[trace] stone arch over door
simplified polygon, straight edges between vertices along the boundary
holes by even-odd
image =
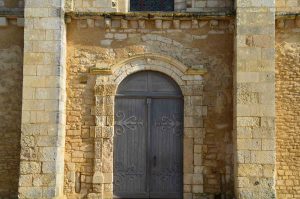
[[[94,160],[93,192],[88,195],[88,198],[113,198],[113,150],[115,102],[116,91],[119,85],[127,76],[140,71],[156,71],[166,75],[173,79],[181,89],[184,101],[183,122],[184,120],[183,133],[183,198],[193,198],[193,195],[203,193],[203,182],[201,149],[203,141],[201,136],[203,131],[203,121],[202,116],[203,108],[202,101],[203,87],[202,70],[194,71],[178,61],[170,57],[166,56],[151,54],[145,54],[143,55],[137,55],[131,58],[122,61],[108,68],[95,68],[91,73],[97,75],[95,89],[95,118],[96,122],[94,144],[95,155]],[[103,65],[101,62],[99,65]]]

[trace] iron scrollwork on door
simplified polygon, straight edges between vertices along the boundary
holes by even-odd
[[[119,161],[120,162],[116,162],[115,169],[114,177],[116,180],[114,181],[114,185],[116,186],[120,186],[128,181],[134,181],[139,178],[145,174],[143,171],[138,171],[138,169],[135,164],[131,163],[131,165],[127,167],[121,162]]]
[[[120,135],[125,132],[126,132],[126,128],[132,131],[136,131],[138,128],[138,126],[142,127],[143,125],[143,121],[139,121],[137,117],[133,115],[126,118],[126,116],[124,112],[119,111],[119,112],[116,113],[116,122],[115,120],[116,129],[115,133],[116,135]]]
[[[173,115],[165,116],[167,115],[162,116],[159,120],[155,122],[155,126],[159,128],[161,128],[162,132],[168,132],[170,130],[177,136],[181,136],[182,124],[180,121],[180,114],[171,114]]]

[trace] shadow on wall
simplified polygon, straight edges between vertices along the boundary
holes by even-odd
[[[22,88],[22,68],[23,52],[22,53],[23,46],[23,29],[9,26],[10,27],[0,28],[0,198],[16,198],[17,194],[19,173],[20,145],[21,130]]]

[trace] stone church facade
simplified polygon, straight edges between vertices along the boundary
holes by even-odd
[[[124,198],[125,194],[118,195],[120,184],[136,198],[143,192],[143,198],[173,198],[196,199],[231,198],[250,199],[285,199],[300,198],[300,105],[300,0],[156,0],[154,5],[145,0],[0,0],[0,198],[112,198],[117,197]],[[153,181],[155,175],[149,171],[157,165],[163,167],[162,160],[171,164],[172,170],[166,175],[158,182]],[[128,162],[127,175],[121,184],[119,158],[123,158],[122,166]],[[139,178],[128,178],[141,162],[145,162]],[[171,185],[170,191],[159,187],[157,193],[152,189],[159,183]],[[119,130],[129,133],[125,144]],[[172,190],[174,180],[177,188],[175,197]],[[136,187],[144,183],[145,187],[139,192]],[[126,117],[127,113],[141,115],[137,117]],[[154,137],[155,132],[169,137]],[[147,138],[135,137],[139,133]],[[152,9],[159,12],[147,12]],[[176,170],[180,175],[173,175]]]

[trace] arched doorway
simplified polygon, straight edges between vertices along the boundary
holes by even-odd
[[[115,122],[114,145],[114,174],[113,178],[114,186],[114,198],[182,198],[183,180],[183,102],[181,91],[177,84],[169,77],[158,72],[148,71],[143,71],[131,75],[124,79],[119,86],[115,101]]]

